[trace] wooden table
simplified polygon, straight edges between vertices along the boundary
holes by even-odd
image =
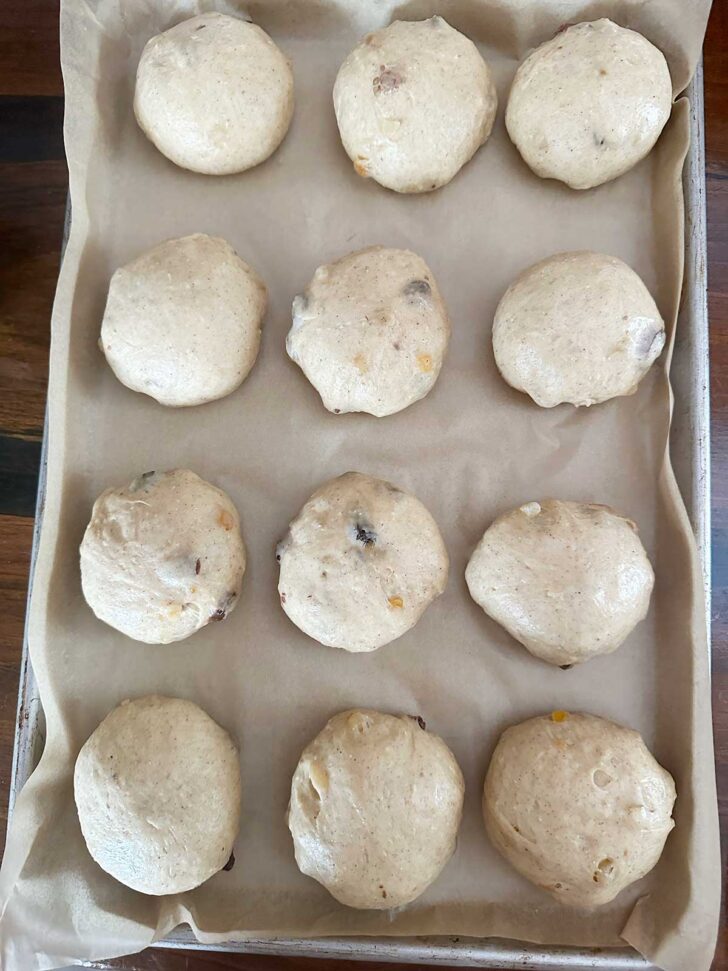
[[[62,136],[63,91],[59,65],[57,0],[6,0],[0,6],[0,389],[0,707],[0,848],[4,840],[35,499],[45,406],[50,314],[59,262],[67,187]],[[712,389],[713,585],[713,705],[724,874],[728,833],[728,55],[728,0],[715,0],[705,46],[705,92]],[[331,965],[332,971],[363,968],[359,963],[191,953],[157,951],[102,965],[106,967],[168,971],[221,968],[305,971]],[[715,971],[728,971],[728,936],[724,911],[722,931],[714,965]],[[367,967],[393,968],[385,964]]]

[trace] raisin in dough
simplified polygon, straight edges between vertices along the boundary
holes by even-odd
[[[220,398],[234,391],[249,373],[259,352],[262,319],[266,311],[267,289],[258,274],[238,256],[228,242],[201,233],[160,243],[114,273],[109,290],[99,343],[116,377],[129,388],[149,395],[163,405],[179,407],[197,405]]]
[[[355,652],[371,651],[399,637],[414,626],[428,605],[445,590],[449,559],[435,521],[419,500],[385,481],[351,471],[324,484],[309,498],[276,551],[281,566],[278,589],[283,610],[299,628],[322,644]]]
[[[333,263],[319,267],[304,294],[293,301],[293,324],[285,343],[290,358],[299,365],[319,393],[326,408],[334,413],[365,412],[380,417],[395,413],[425,396],[437,381],[449,340],[450,326],[447,312],[430,269],[420,257],[410,251],[374,246],[349,255]]]
[[[496,365],[509,385],[526,393],[541,407],[552,407],[564,402],[583,407],[633,393],[665,345],[665,327],[654,300],[637,274],[621,260],[602,254],[584,251],[557,254],[530,267],[512,283],[496,308],[492,336]]]
[[[245,555],[238,514],[228,495],[188,470],[146,473],[125,487],[107,489],[96,501],[80,549],[82,587],[86,601],[98,618],[135,640],[159,645],[184,639],[211,621],[222,621],[237,603],[245,567]]]
[[[197,705],[187,700],[153,695],[121,703],[99,725],[81,749],[75,765],[74,792],[81,829],[91,856],[107,873],[134,890],[155,896],[182,892],[198,886],[227,865],[239,827],[241,800],[241,781],[237,749],[230,736]]]
[[[564,904],[587,909],[605,904],[656,866],[673,823],[671,816],[676,796],[673,778],[652,756],[639,733],[594,715],[557,711],[508,728],[499,739],[485,779],[483,806],[486,829],[493,844],[519,873]]]
[[[466,568],[466,581],[472,598],[496,621],[535,656],[555,665],[572,665],[616,650],[648,611],[655,576],[634,524],[606,506],[550,499],[526,504],[499,517],[486,531]]]
[[[448,183],[489,137],[495,117],[498,97],[490,71],[474,44],[437,15],[428,20],[416,22],[397,21],[366,36],[341,65],[334,87],[334,106],[342,142],[358,173],[396,191],[408,193],[430,191]]]
[[[293,77],[288,59],[261,28],[238,18],[211,11],[189,19],[150,39],[144,48],[137,70],[134,104],[135,117],[145,134],[166,157],[180,167],[204,174],[221,175],[242,172],[266,160],[282,142],[293,115]]]
[[[293,776],[287,822],[293,838],[296,861],[301,871],[319,881],[338,901],[353,908],[385,909],[403,906],[418,897],[436,879],[454,851],[463,805],[464,781],[456,759],[441,738],[427,731],[421,718],[391,715],[369,710],[351,710],[335,715],[304,751]]]
[[[505,117],[508,133],[526,163],[539,177],[559,179],[575,189],[585,189],[605,183],[625,173],[651,151],[670,115],[672,102],[672,84],[665,56],[642,35],[603,19],[571,26],[533,51],[518,68],[511,88]]]

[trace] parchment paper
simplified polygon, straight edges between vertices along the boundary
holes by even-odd
[[[496,372],[489,340],[495,302],[520,269],[556,251],[587,247],[617,255],[633,266],[651,287],[673,337],[682,273],[683,207],[680,173],[688,142],[688,105],[680,99],[654,153],[629,174],[596,190],[578,193],[530,174],[506,136],[502,119],[507,90],[518,59],[562,24],[606,15],[649,36],[668,56],[676,95],[686,86],[699,54],[709,5],[707,0],[568,2],[516,0],[250,2],[248,10],[293,59],[297,104],[293,127],[274,158],[240,177],[208,178],[173,167],[136,128],[131,107],[135,66],[145,39],[202,8],[189,0],[64,0],[62,46],[73,223],[53,313],[48,492],[30,622],[30,648],[47,720],[47,743],[40,765],[18,799],[0,880],[2,964],[6,971],[21,971],[133,952],[187,920],[204,942],[249,936],[388,935],[500,936],[547,943],[615,946],[623,938],[669,971],[706,969],[713,951],[719,900],[719,864],[706,645],[701,588],[693,537],[665,455],[670,409],[666,353],[633,397],[578,411],[568,406],[544,411],[505,385]],[[519,877],[491,848],[484,833],[479,806],[485,769],[498,734],[507,724],[556,708],[591,711],[637,728],[677,781],[676,827],[656,870],[609,906],[591,915],[564,909]],[[359,912],[339,906],[320,886],[297,871],[284,818],[292,772],[302,748],[332,714],[351,705],[421,714],[452,748],[466,776],[466,806],[457,851],[438,881],[416,902],[397,913]],[[235,867],[188,894],[156,900],[128,890],[96,867],[83,845],[72,798],[72,768],[78,749],[104,715],[123,698],[159,691],[194,699],[238,739],[246,794]],[[467,559],[489,521],[514,504],[549,496],[606,502],[636,520],[658,575],[651,613],[618,652],[565,672],[532,659],[470,600],[462,576]],[[372,654],[356,656],[320,646],[293,627],[278,605],[274,547],[300,506],[319,483],[352,468],[388,478],[423,499],[442,529],[452,561],[448,589],[408,635]],[[95,619],[81,597],[77,549],[96,494],[145,470],[188,466],[228,491],[239,508],[250,558],[240,604],[230,618],[177,645],[151,647],[130,641]],[[477,41],[497,74],[501,108],[492,138],[450,186],[430,195],[402,198],[356,176],[339,143],[330,97],[338,64],[363,32],[397,17],[416,19],[437,11]],[[168,410],[118,384],[96,345],[109,277],[115,268],[162,239],[198,231],[222,235],[264,276],[271,294],[260,359],[240,390],[219,402],[192,409]],[[394,417],[332,416],[283,350],[292,300],[320,263],[372,243],[412,247],[430,263],[452,314],[453,340],[440,380],[428,398]]]

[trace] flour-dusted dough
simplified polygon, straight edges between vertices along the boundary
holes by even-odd
[[[75,765],[74,792],[81,829],[91,856],[107,873],[134,890],[153,895],[180,893],[199,886],[228,863],[239,828],[241,801],[241,782],[238,753],[230,736],[199,707],[188,700],[152,695],[119,704],[99,725],[81,749]]]
[[[293,77],[288,59],[261,28],[238,18],[215,12],[208,12],[184,21],[149,40],[144,49],[137,70],[134,109],[138,123],[147,136],[164,155],[179,166],[202,174],[223,175],[244,171],[262,162],[272,154],[284,138],[293,114]]]
[[[472,598],[496,621],[535,656],[555,665],[572,665],[616,650],[648,611],[655,576],[634,523],[603,505],[549,499],[528,503],[499,517],[486,531],[466,567],[466,581]]]
[[[503,377],[511,386],[530,395],[539,406],[552,407],[565,402],[584,407],[633,393],[666,344],[664,323],[654,301],[640,277],[618,258],[587,251],[559,253],[528,268],[511,284],[496,309],[492,335],[495,361]]]
[[[435,521],[419,500],[385,481],[351,471],[324,484],[309,498],[276,551],[281,566],[278,589],[283,610],[300,629],[323,644],[355,652],[371,651],[399,637],[414,626],[428,605],[445,589],[448,571],[448,555]]]
[[[450,335],[449,317],[430,269],[421,257],[409,251],[375,246],[351,254],[331,264],[319,267],[304,294],[293,301],[293,324],[286,343],[288,353],[318,391],[327,410],[337,413],[366,412],[379,417],[393,414],[425,396],[437,380]]]
[[[96,500],[80,549],[82,589],[87,602],[98,618],[135,640],[157,645],[184,639],[210,622],[223,620],[236,605],[245,568],[245,551],[240,531],[239,515],[228,495],[188,470],[144,473],[127,486],[108,489]]]
[[[371,177],[382,185],[399,192],[425,192],[447,184],[489,137],[496,114],[497,96],[491,72],[473,43],[437,15],[428,20],[415,22],[398,21],[366,36],[341,65],[334,87],[334,107],[343,145],[359,175]]]
[[[605,19],[571,26],[533,51],[518,68],[511,88],[505,117],[508,134],[531,169],[542,178],[556,178],[576,189],[585,189],[605,183],[625,173],[651,151],[671,113],[672,89],[669,70],[663,54],[642,35]]]
[[[558,711],[534,718],[505,730],[498,742],[486,776],[483,801],[485,825],[491,841],[518,872],[565,904],[589,909],[606,903],[656,865],[673,824],[671,813],[676,796],[673,778],[655,761],[639,733],[594,715]]]
[[[417,717],[391,715],[369,710],[351,710],[335,715],[304,751],[293,776],[288,818],[299,870],[319,881],[341,904],[362,909],[387,909],[402,906],[414,900],[436,879],[454,851],[463,806],[464,780],[455,758],[441,738],[425,730],[425,721]]]
[[[266,310],[267,290],[259,275],[237,255],[228,242],[201,233],[161,243],[113,273],[101,330],[100,345],[117,378],[130,389],[150,395],[163,405],[181,407],[201,404],[228,395],[240,385],[256,361],[260,343],[261,323]]]

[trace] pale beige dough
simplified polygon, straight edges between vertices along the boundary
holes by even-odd
[[[533,51],[518,68],[511,89],[505,116],[507,131],[526,163],[539,177],[559,179],[575,189],[585,189],[605,183],[625,173],[651,151],[671,113],[673,87],[664,55],[642,35],[603,19],[569,27]]]
[[[534,718],[507,729],[501,736],[492,757],[485,780],[483,806],[486,829],[493,844],[520,874],[566,905],[589,909],[605,904],[656,866],[673,823],[671,816],[676,794],[672,777],[652,756],[639,733],[594,715],[560,711]]]
[[[286,342],[288,354],[301,368],[318,391],[327,410],[337,413],[366,412],[379,417],[393,414],[425,396],[437,380],[449,340],[450,326],[447,312],[430,269],[421,257],[409,251],[375,246],[348,255],[335,262],[319,267],[305,292],[293,301],[293,323]]]
[[[371,651],[399,637],[414,626],[428,605],[445,590],[448,571],[448,555],[435,521],[419,500],[385,481],[351,471],[322,485],[303,507],[276,551],[280,566],[278,590],[284,611],[301,630],[324,645],[354,652]]]
[[[563,402],[583,407],[633,393],[666,344],[664,324],[653,298],[637,274],[618,258],[587,251],[559,253],[530,267],[512,283],[497,306],[491,338],[497,367],[508,384],[526,393],[541,407],[553,407]]]
[[[342,142],[358,173],[396,191],[409,193],[433,190],[449,182],[488,138],[496,115],[497,95],[491,72],[473,43],[438,15],[424,21],[409,22],[397,21],[366,36],[341,65],[334,87],[334,106]]]
[[[223,175],[245,171],[268,158],[285,138],[293,113],[293,76],[288,59],[261,28],[240,18],[210,11],[184,21],[147,41],[137,68],[134,109],[139,126],[160,151],[175,164],[202,174]]]
[[[236,606],[245,568],[245,554],[238,513],[228,495],[188,470],[145,473],[124,487],[108,489],[97,498],[80,549],[82,589],[87,602],[98,618],[135,640],[153,644],[164,644],[188,637],[209,622],[223,620]]]
[[[655,577],[634,523],[602,505],[548,499],[540,502],[530,502],[499,517],[484,533],[466,568],[466,581],[471,595],[483,610],[537,657],[555,665],[572,665],[616,650],[647,613]]]
[[[335,715],[304,751],[293,776],[287,822],[293,838],[296,861],[301,871],[319,881],[340,903],[359,909],[386,909],[403,906],[418,897],[437,877],[453,853],[462,814],[464,783],[457,761],[442,739],[426,730],[422,718],[391,715],[369,710],[351,710]]]
[[[114,273],[110,284],[99,343],[116,377],[130,389],[149,395],[165,406],[195,406],[224,396],[235,390],[249,373],[258,355],[262,321],[266,310],[267,290],[259,275],[237,255],[228,242],[201,233],[160,243]]]
[[[187,700],[152,695],[121,703],[99,725],[81,749],[74,769],[74,793],[81,829],[90,854],[102,869],[128,887],[146,894],[161,895],[183,892],[198,886],[224,867],[230,858],[239,827],[241,804],[241,781],[237,749],[230,736],[197,705]]]

